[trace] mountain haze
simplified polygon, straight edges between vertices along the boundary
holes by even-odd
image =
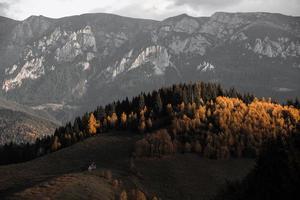
[[[8,101],[0,98],[0,146],[8,143],[12,142],[16,144],[25,143],[34,143],[36,139],[44,137],[48,135],[52,135],[55,129],[60,123],[47,113],[43,111],[37,111],[32,109],[25,106],[20,105],[14,102]]]

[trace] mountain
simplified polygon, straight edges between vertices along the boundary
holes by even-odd
[[[13,102],[8,101],[0,98],[0,146],[8,143],[13,142],[17,144],[24,143],[33,143],[37,138],[41,138],[48,135],[52,135],[55,129],[59,124],[55,119],[48,114],[42,111],[36,111],[26,107]]]
[[[129,18],[110,14],[88,14],[57,19],[53,19],[42,16],[32,16],[22,21],[16,21],[5,18],[0,18],[0,80],[2,84],[1,95],[8,99],[13,100],[37,110],[43,110],[49,112],[59,120],[66,121],[98,105],[103,104],[122,98],[131,96],[174,83],[200,80],[220,83],[226,87],[234,87],[243,92],[250,92],[258,96],[271,97],[279,101],[299,96],[300,92],[300,17],[294,17],[269,13],[228,13],[218,12],[209,17],[192,17],[185,14],[159,21]]]

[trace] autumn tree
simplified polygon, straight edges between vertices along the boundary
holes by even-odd
[[[127,116],[125,112],[122,112],[121,117],[121,126],[124,128],[128,127],[127,126]]]
[[[111,128],[116,128],[117,123],[118,119],[118,117],[116,113],[114,112],[113,111],[112,115],[107,117],[107,120]]]
[[[119,200],[127,200],[128,199],[127,194],[128,193],[124,190],[123,190],[120,195]]]
[[[140,133],[144,133],[145,129],[146,129],[146,125],[145,120],[140,120],[139,124],[138,129]]]
[[[175,113],[173,113],[173,108],[171,104],[169,104],[171,103],[167,104],[166,110],[168,115],[171,116]]]
[[[140,110],[140,114],[139,121],[138,129],[140,133],[144,133],[144,132],[146,128],[146,123],[144,114],[147,110],[147,109],[145,106],[144,109]]]
[[[136,200],[147,200],[146,195],[144,194],[145,193],[140,190],[137,190],[136,193]]]
[[[89,132],[91,135],[95,135],[97,131],[97,126],[98,128],[97,122],[95,118],[93,113],[91,113],[89,118],[88,125],[89,129],[88,127]]]
[[[59,140],[58,136],[55,136],[52,143],[51,148],[52,151],[57,151],[61,146],[61,144]]]

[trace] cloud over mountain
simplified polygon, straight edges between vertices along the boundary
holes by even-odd
[[[87,0],[83,1],[79,0],[47,0],[43,1],[33,0],[3,0],[0,4],[0,15],[16,19],[22,20],[32,15],[43,15],[48,17],[57,18],[65,16],[81,14],[91,12],[99,12],[112,13],[124,16],[139,18],[144,18],[160,20],[164,19],[168,17],[184,13],[194,16],[209,16],[217,11],[232,12],[265,12],[280,13],[288,15],[299,15],[300,8],[300,4],[298,0],[290,0],[287,5],[286,0],[143,0],[142,2],[139,0],[126,0],[121,1],[115,0],[106,1],[102,0]]]

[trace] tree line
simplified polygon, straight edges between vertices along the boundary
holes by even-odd
[[[0,147],[0,163],[5,164],[26,161],[58,150],[69,146],[92,136],[114,130],[128,130],[135,133],[154,133],[147,137],[150,142],[151,135],[156,138],[156,149],[161,149],[159,138],[164,138],[168,143],[172,143],[172,150],[167,150],[168,153],[180,151],[183,152],[195,151],[206,155],[213,158],[226,157],[235,154],[242,156],[247,154],[252,155],[256,155],[256,148],[270,131],[284,129],[285,135],[294,130],[299,123],[299,109],[295,108],[292,102],[285,106],[277,104],[268,100],[259,100],[250,94],[240,94],[235,89],[223,90],[219,84],[198,82],[193,84],[178,84],[162,88],[149,93],[142,93],[130,100],[127,98],[122,101],[114,102],[105,106],[99,106],[94,111],[87,113],[80,117],[76,117],[74,121],[58,128],[52,136],[37,139],[34,144],[25,144],[17,145],[13,143]],[[158,152],[151,150],[155,155],[161,155],[163,151]],[[263,113],[256,113],[262,108]],[[140,153],[150,155],[148,150],[146,153]],[[226,151],[225,155],[218,155]],[[262,114],[263,117],[258,118]],[[241,128],[240,124],[244,124]]]

